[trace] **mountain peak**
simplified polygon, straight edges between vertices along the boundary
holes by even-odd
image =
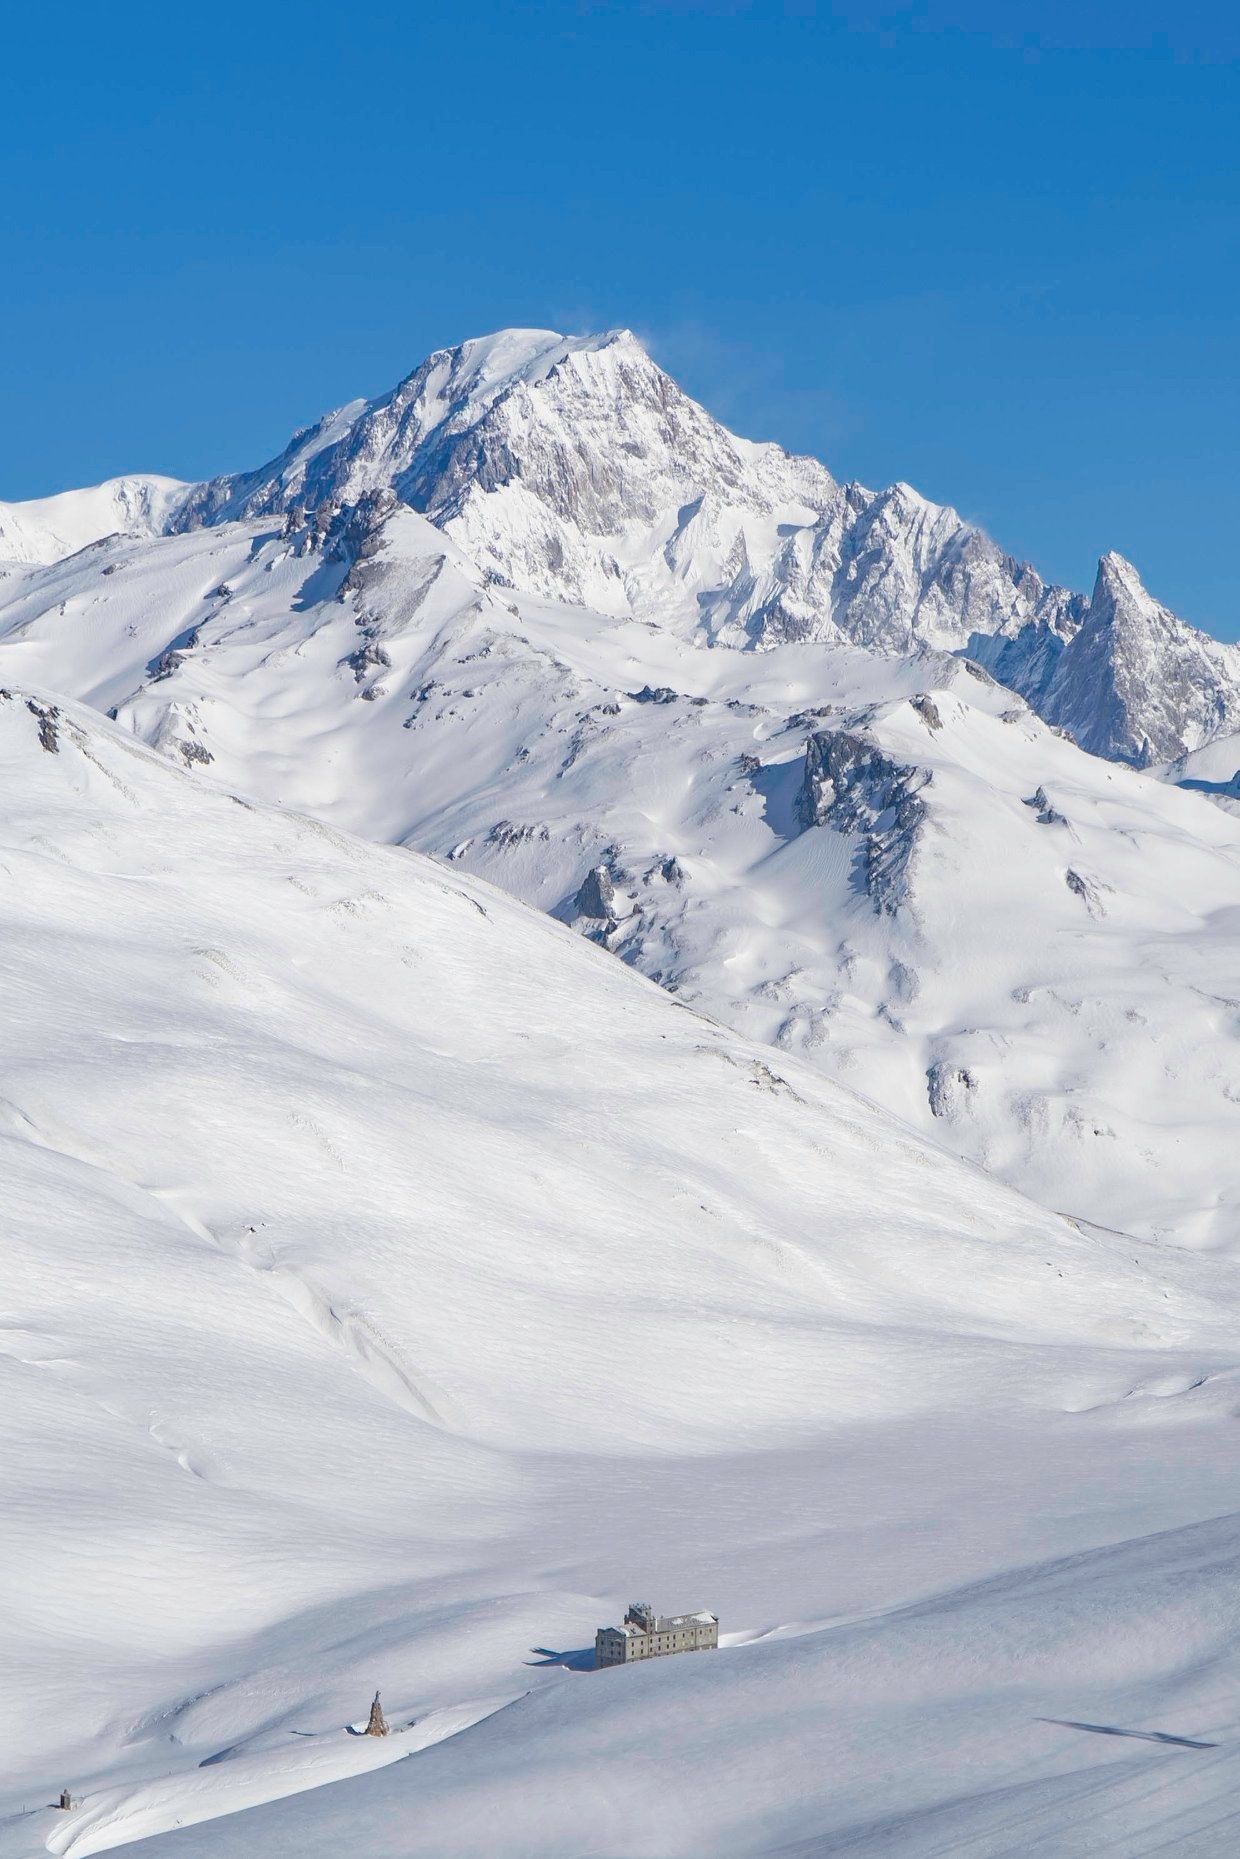
[[[1080,626],[1059,657],[1039,708],[1047,720],[1067,730],[1082,746],[1110,758],[1142,766],[1169,761],[1240,724],[1240,653],[1187,626],[1147,591],[1136,568],[1116,551],[1101,556],[1094,591]]]
[[[582,445],[575,423],[564,402],[587,408],[594,428],[613,422],[633,400],[663,404],[680,394],[628,329],[572,337],[552,330],[514,327],[467,339],[458,345],[435,350],[392,390],[370,401],[356,402],[299,434],[284,452],[252,472],[221,477],[195,488],[179,517],[180,528],[280,513],[296,505],[344,504],[379,489],[394,489],[402,500],[436,518],[474,483],[487,492],[511,475],[536,426],[547,427],[556,445]],[[547,396],[540,391],[565,373],[565,394]],[[509,404],[516,408],[501,434],[495,425]]]
[[[537,385],[557,366],[575,354],[592,354],[617,346],[627,346],[646,354],[634,336],[626,329],[574,336],[547,329],[511,327],[486,334],[437,350],[416,367],[397,391],[428,376],[440,378],[446,363],[446,378],[457,392],[486,405],[519,381]]]
[[[932,502],[903,480],[879,492],[838,484],[821,462],[735,436],[675,383],[628,327],[578,334],[514,325],[435,350],[396,386],[374,399],[352,401],[298,432],[280,454],[254,469],[188,488],[157,480],[124,480],[37,506],[0,506],[0,560],[50,562],[116,530],[153,535],[312,510],[325,533],[340,510],[382,493],[425,515],[475,563],[483,580],[725,646],[764,647],[786,641],[847,642],[888,655],[929,647],[968,655],[1089,749],[1126,760],[1171,759],[1240,712],[1240,655],[1187,628],[1149,594],[1132,564],[1114,550],[1101,557],[1092,599],[1046,583],[948,505]],[[73,505],[72,523],[43,518],[60,501]]]
[[[1115,550],[1103,554],[1099,561],[1092,606],[1102,598],[1120,595],[1140,601],[1152,601],[1138,571],[1133,564]]]

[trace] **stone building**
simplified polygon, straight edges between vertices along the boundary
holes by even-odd
[[[599,1668],[632,1662],[649,1657],[718,1648],[718,1617],[706,1612],[658,1617],[646,1603],[636,1603],[629,1606],[622,1626],[600,1628],[596,1633],[596,1664]]]

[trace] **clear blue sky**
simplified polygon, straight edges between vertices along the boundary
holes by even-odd
[[[817,453],[838,473],[877,485],[899,477],[958,507],[1053,578],[1088,587],[1103,548],[1130,554],[1161,599],[1228,638],[1240,634],[1237,304],[1240,299],[1240,6],[1199,1],[757,0],[359,0],[359,4],[64,5],[6,9],[0,85],[0,497],[30,496],[138,468],[193,477],[257,462],[328,405],[388,387],[435,346],[506,324],[636,328],[681,382],[742,432]]]

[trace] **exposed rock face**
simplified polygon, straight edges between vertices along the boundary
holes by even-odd
[[[967,648],[999,681],[1020,692],[1043,717],[1093,753],[1143,767],[1183,755],[1240,725],[1240,652],[1188,626],[1148,594],[1133,566],[1116,553],[1102,557],[1091,599],[1074,599],[1055,620],[1042,619],[988,638],[973,635]]]
[[[956,1066],[940,1059],[931,1065],[927,1073],[927,1090],[931,1112],[937,1118],[951,1118],[959,1115],[968,1108],[978,1082],[967,1068]]]
[[[1060,658],[1044,691],[1030,697],[1042,714],[1094,753],[1144,766],[1170,759],[1240,726],[1240,651],[1212,640],[1188,626],[1147,594],[1134,567],[1114,552],[1101,560],[1095,588],[1081,627]]]
[[[611,919],[614,913],[615,887],[610,873],[605,865],[600,865],[590,870],[574,898],[574,905],[579,915],[586,918],[604,920]]]
[[[1091,916],[1098,917],[1105,915],[1102,893],[1103,888],[1096,881],[1070,867],[1065,873],[1065,881],[1070,891],[1084,903]]]
[[[44,750],[51,753],[57,753],[59,749],[58,723],[60,715],[59,707],[53,704],[44,705],[33,699],[27,699],[27,707],[37,720],[39,743]]]
[[[770,595],[745,615],[751,635],[760,639],[842,637],[871,650],[903,654],[924,642],[954,650],[965,650],[974,632],[986,638],[1003,629],[1064,628],[1075,597],[1064,590],[1045,586],[1032,569],[1017,563],[949,507],[933,505],[905,483],[876,494],[853,484],[838,491],[813,525],[788,537],[770,565]]]
[[[862,835],[863,847],[859,876],[877,911],[894,915],[907,896],[911,862],[927,812],[921,792],[932,779],[928,770],[896,763],[864,735],[849,731],[818,731],[807,742],[804,780],[798,799],[798,815],[803,826],[828,825],[837,831]]]
[[[1066,816],[1051,803],[1043,786],[1039,785],[1034,794],[1025,800],[1025,805],[1034,810],[1039,824],[1055,826],[1066,826],[1068,822]]]

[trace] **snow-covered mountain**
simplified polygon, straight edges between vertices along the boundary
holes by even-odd
[[[192,487],[167,477],[142,475],[116,478],[96,486],[23,502],[0,503],[0,578],[13,564],[52,563],[114,533],[151,537],[165,532],[172,524]]]
[[[1037,1835],[1130,1856],[1133,1828],[1173,1827],[1187,1856],[1234,1805],[1235,1453],[1237,1268],[1228,1261],[1092,1230],[1044,1211],[811,1070],[695,1015],[591,945],[466,874],[234,796],[46,691],[0,693],[0,964],[6,1235],[0,1338],[2,1859],[87,1855],[162,1834],[171,1853],[380,1851],[447,1859],[757,1856],[830,1844],[906,1855]],[[722,1614],[723,1650],[616,1675],[582,1670],[593,1632],[639,1591]],[[1092,1737],[1089,1724],[1190,1738],[1192,1749]],[[393,1736],[349,1736],[379,1686]],[[223,532],[162,543],[156,551],[229,547]]]
[[[372,401],[353,401],[295,435],[285,451],[262,466],[191,488],[159,479],[128,479],[37,504],[0,506],[0,559],[47,562],[115,530],[143,533],[306,510],[327,514],[388,489],[443,529],[490,577],[521,590],[678,630],[708,642],[754,648],[803,638],[902,655],[924,643],[973,657],[1091,752],[1144,766],[1196,750],[1221,731],[1240,728],[1240,654],[1186,625],[1146,594],[1132,565],[1105,555],[1091,598],[1049,585],[948,507],[934,505],[901,482],[879,493],[836,481],[819,462],[735,437],[679,389],[628,330],[580,338],[536,330],[509,330],[434,353],[397,388]]]
[[[373,838],[436,853],[558,916],[713,1015],[816,1063],[1041,1200],[1125,1230],[1231,1245],[1240,1189],[1233,912],[1240,844],[1222,780],[1182,774],[1240,729],[1236,650],[1203,638],[1148,598],[1128,564],[1105,556],[1090,600],[1047,587],[957,517],[900,486],[879,495],[836,483],[821,464],[735,438],[679,390],[626,331],[589,339],[511,330],[434,355],[391,394],[329,414],[268,465],[239,476],[122,498],[129,528],[0,581],[0,675],[82,697],[182,763]],[[1121,765],[1145,761],[1181,770],[1182,795]],[[76,538],[119,505],[107,486],[79,518]]]
[[[0,618],[0,678],[70,688],[183,765],[372,838],[425,850],[561,918],[711,1015],[820,1066],[1047,1204],[1123,1230],[1231,1247],[1240,1199],[1240,1062],[1234,1004],[1240,997],[1234,926],[1240,871],[1240,822],[1200,795],[1083,753],[969,660],[926,647],[902,659],[818,641],[770,642],[762,654],[700,649],[691,633],[533,598],[495,583],[443,533],[385,491],[365,492],[333,518],[282,515],[188,531],[156,542],[118,541],[29,575]]]
[[[1240,718],[1240,652],[1188,626],[1148,595],[1132,565],[1113,552],[1102,558],[1093,593],[1078,628],[1058,650],[1039,651],[1040,626],[971,642],[970,653],[999,679],[1024,695],[1043,717],[1096,755],[1144,766],[1184,756],[1237,729]]]
[[[181,526],[353,503],[366,493],[389,489],[448,533],[482,568],[515,588],[680,629],[716,643],[756,646],[807,638],[903,655],[923,643],[972,655],[1089,751],[1144,766],[1198,748],[1220,730],[1240,727],[1240,653],[1187,626],[1146,594],[1132,566],[1108,554],[1090,600],[1045,583],[950,508],[934,505],[903,483],[879,493],[836,482],[819,462],[736,438],[679,389],[627,330],[582,339],[515,329],[433,354],[391,394],[343,408],[295,437],[284,453],[256,470],[214,481],[191,492],[174,519]]]

